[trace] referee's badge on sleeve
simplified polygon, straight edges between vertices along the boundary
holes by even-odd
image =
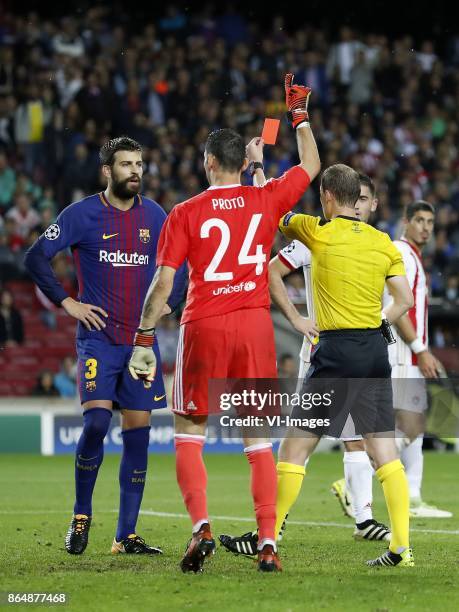
[[[297,213],[291,212],[290,212],[286,214],[283,219],[283,226],[288,226],[290,221],[292,218]]]

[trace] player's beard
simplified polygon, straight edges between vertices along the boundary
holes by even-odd
[[[132,179],[132,177],[122,180],[117,180],[116,176],[114,176],[112,172],[112,182],[111,189],[114,195],[121,200],[129,200],[133,197],[138,194],[141,188],[141,180],[133,187],[127,186]]]

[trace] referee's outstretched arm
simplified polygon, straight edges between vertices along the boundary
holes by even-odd
[[[407,312],[414,304],[414,299],[413,294],[406,276],[398,275],[396,276],[386,277],[386,285],[393,299],[391,303],[382,310],[390,324],[395,322]]]

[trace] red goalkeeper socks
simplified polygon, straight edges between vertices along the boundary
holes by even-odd
[[[244,449],[250,465],[251,471],[251,490],[254,502],[255,511],[259,535],[259,546],[269,543],[275,546],[276,501],[277,493],[277,476],[275,463],[272,451],[272,445],[269,443],[263,443],[250,446]]]
[[[176,469],[177,481],[181,491],[183,499],[193,524],[193,533],[197,532],[203,523],[208,523],[207,502],[207,474],[202,455],[203,447],[205,440],[205,436],[182,434],[175,434],[176,463]]]

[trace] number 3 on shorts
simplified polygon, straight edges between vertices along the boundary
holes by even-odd
[[[85,379],[87,380],[91,380],[97,377],[97,365],[98,363],[96,359],[92,358],[86,360],[85,365],[87,369],[85,373]]]

